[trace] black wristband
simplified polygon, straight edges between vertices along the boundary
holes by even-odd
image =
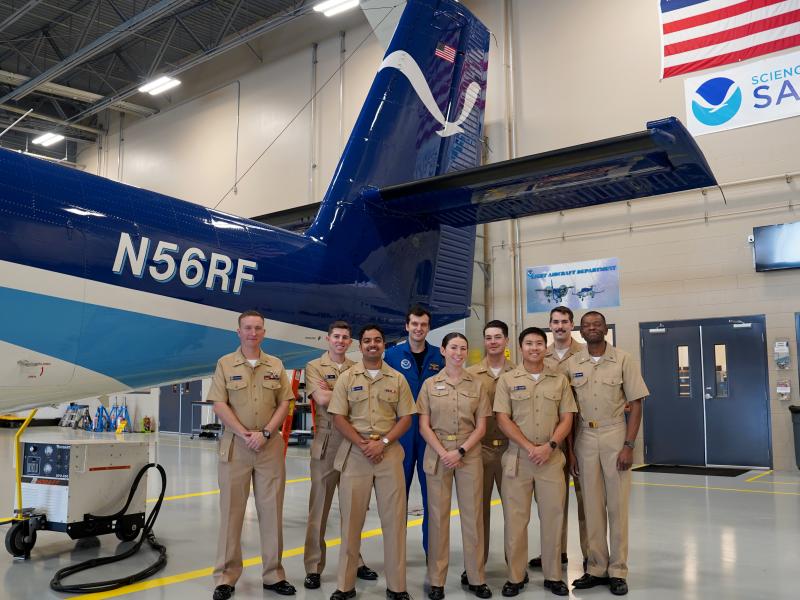
[[[463,457],[464,455],[465,457],[466,451],[463,447],[459,447],[458,450],[459,454]]]

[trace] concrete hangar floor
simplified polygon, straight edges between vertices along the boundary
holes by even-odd
[[[629,597],[653,599],[736,598],[797,598],[795,579],[800,545],[800,477],[799,473],[753,471],[735,478],[634,472],[630,514]],[[218,524],[218,502],[215,442],[168,434],[151,437],[151,456],[165,467],[168,475],[167,497],[154,530],[159,540],[168,547],[169,561],[165,569],[149,580],[118,591],[77,598],[210,598],[214,587],[211,578]],[[289,580],[298,588],[298,600],[327,600],[336,587],[335,571],[338,558],[338,505],[334,500],[328,534],[328,562],[319,590],[304,590],[303,548],[309,486],[309,448],[290,446],[287,457],[287,480],[284,519],[284,565]],[[122,545],[114,535],[100,536],[101,545],[82,549],[64,533],[41,531],[29,561],[16,561],[3,549],[0,553],[0,599],[63,598],[49,589],[49,581],[57,569],[97,556],[115,553]],[[251,499],[243,534],[244,574],[237,585],[235,597],[239,600],[279,596],[262,590],[256,514]],[[425,560],[421,545],[421,499],[414,483],[409,503],[408,532],[408,581],[411,596],[424,600]],[[366,521],[362,552],[368,564],[382,574],[377,582],[357,581],[358,599],[384,599],[383,552],[378,517],[374,501]],[[497,599],[506,576],[503,558],[502,508],[495,495],[492,511],[492,530],[487,579]],[[13,453],[13,430],[0,429],[0,517],[10,517],[14,500]],[[474,598],[458,584],[463,563],[458,517],[452,518],[451,563],[446,590],[447,599]],[[155,559],[153,553],[143,550],[138,556],[105,569],[75,576],[69,582],[116,578],[140,570]],[[574,494],[571,490],[568,555],[570,560],[564,577],[570,582],[582,573]],[[541,571],[529,571],[531,581],[520,597],[553,598],[543,587]],[[575,598],[611,598],[608,588],[570,592]],[[529,531],[530,554],[538,554],[538,520],[534,516]],[[150,475],[148,497],[154,500],[158,493],[158,477]],[[26,437],[38,435],[44,427],[26,431]],[[0,532],[4,537],[8,526],[2,526]]]

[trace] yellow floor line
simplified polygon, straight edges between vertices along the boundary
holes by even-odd
[[[767,470],[749,478],[744,481],[749,482],[747,483],[753,482],[759,479],[760,478],[770,474],[773,473],[773,470]]]
[[[213,490],[169,496],[165,496],[164,500],[165,502],[178,500],[219,494],[219,489]],[[306,482],[310,481],[310,476],[301,478],[286,480],[286,484],[290,484]],[[148,503],[155,503],[158,498],[149,498],[145,501]]]
[[[97,600],[116,597],[205,577],[211,577],[213,570],[212,566],[202,569],[150,580],[107,592],[95,593],[71,597],[75,600],[82,599]],[[305,547],[301,546],[283,552],[282,559],[303,555]],[[362,532],[361,538],[365,539],[382,536],[382,528],[377,528]],[[261,557],[253,557],[243,561],[244,568],[261,565]],[[326,539],[326,547],[330,549],[341,544],[341,538]],[[419,518],[407,521],[407,528],[421,526],[423,519]],[[458,516],[458,509],[451,511],[451,516]],[[494,500],[492,504],[499,504],[500,500]]]
[[[770,485],[796,485],[794,486],[800,485],[800,480],[794,482],[778,481],[759,481],[758,483]]]
[[[206,568],[150,580],[121,588],[113,591],[74,596],[75,600],[81,599],[96,600],[121,596],[165,586],[211,576],[214,568],[208,567]],[[631,482],[635,485],[657,487],[687,489],[696,489],[718,491],[764,494],[800,496],[800,492],[783,492],[768,490],[757,490],[678,484],[667,484],[640,482]],[[302,555],[305,549],[301,546],[283,552],[282,559]],[[382,535],[382,530],[379,528],[362,532],[361,538],[366,539]],[[244,560],[243,564],[244,568],[262,564],[260,556]],[[423,519],[419,518],[407,521],[407,528],[421,526]],[[341,538],[326,540],[327,547],[331,548],[341,544]],[[502,503],[500,499],[493,499],[490,506],[496,506]],[[290,480],[286,483],[292,482],[307,481],[308,477],[295,480]],[[451,516],[458,516],[460,512],[456,509],[451,511]],[[201,492],[200,494],[218,493],[218,489],[213,492]]]

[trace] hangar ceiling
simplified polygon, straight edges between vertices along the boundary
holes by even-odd
[[[102,132],[101,114],[108,109],[143,117],[157,112],[158,104],[151,97],[138,92],[138,87],[158,75],[178,75],[231,49],[245,44],[310,12],[315,2],[310,0],[0,0],[0,132],[25,115],[14,127],[0,135],[0,146],[74,161],[78,141],[95,141]],[[63,134],[68,139],[49,148],[31,145],[31,139],[50,131]]]

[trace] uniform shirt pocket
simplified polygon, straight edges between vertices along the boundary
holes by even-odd
[[[274,410],[278,404],[277,399],[277,395],[280,388],[280,381],[275,379],[263,379],[262,384],[262,400],[266,403],[267,407]]]
[[[429,395],[430,423],[432,428],[434,429],[445,421],[449,407],[450,393],[447,389],[443,390],[432,390]]]
[[[558,408],[560,400],[560,396],[555,393],[544,393],[544,400],[542,406],[543,414],[550,416],[558,414]]]

